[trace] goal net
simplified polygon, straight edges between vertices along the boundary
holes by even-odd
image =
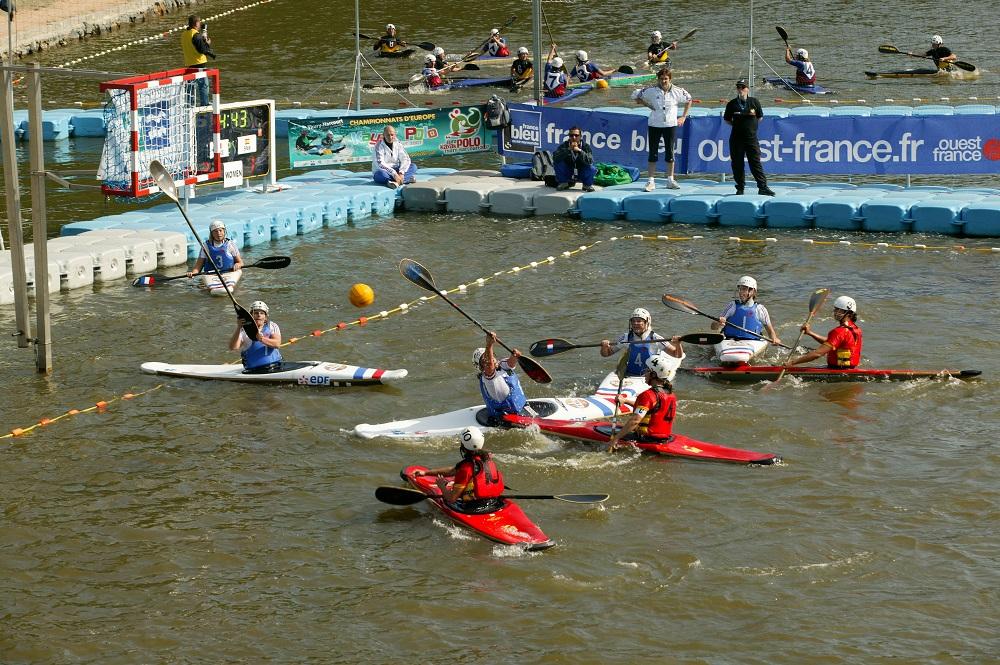
[[[106,135],[99,176],[103,183],[102,188],[106,194],[121,197],[144,197],[160,192],[150,173],[149,166],[153,160],[159,161],[171,175],[178,187],[220,178],[222,172],[219,136],[219,75],[216,69],[177,69],[100,83],[100,90],[105,93],[104,111]],[[198,159],[197,142],[192,110],[199,108],[199,97],[202,103],[207,103],[212,113],[212,146],[209,159]]]

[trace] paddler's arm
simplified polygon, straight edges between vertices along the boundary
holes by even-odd
[[[231,337],[229,345],[230,350],[235,351],[239,351],[241,347],[241,340],[242,326],[244,322],[243,320],[238,318],[236,329]]]
[[[443,467],[433,469],[419,470],[414,471],[412,475],[415,477],[430,475],[452,477],[455,473],[455,466]]]
[[[624,424],[621,430],[612,435],[609,441],[609,452],[621,446],[620,440],[632,432],[638,426],[642,419],[646,414],[646,409],[642,408],[632,413]]]
[[[258,341],[270,348],[277,348],[281,346],[282,340],[280,332],[280,329],[277,329],[277,325],[273,323],[272,328],[273,333],[269,336],[265,335],[262,330],[258,331]]]
[[[802,332],[815,340],[824,345],[827,341],[827,337],[818,334],[812,331],[812,330],[808,323],[801,327]]]
[[[190,278],[201,272],[202,269],[205,263],[205,258],[200,254],[192,270],[187,273],[187,276]]]
[[[235,244],[230,241],[232,243],[234,254],[234,265],[231,271],[238,271],[242,270],[244,263],[241,254]]]
[[[679,336],[674,336],[670,338],[668,343],[662,344],[668,354],[677,358],[683,358],[684,354],[681,340]]]
[[[824,342],[816,349],[800,356],[790,359],[785,366],[788,367],[812,361],[825,356],[832,350],[832,346]]]
[[[610,340],[606,339],[601,341],[600,353],[602,357],[609,357],[615,354],[617,350],[612,344]]]

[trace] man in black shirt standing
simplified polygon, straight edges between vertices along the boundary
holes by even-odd
[[[750,97],[746,80],[740,79],[736,84],[738,95],[727,104],[724,114],[724,120],[732,126],[729,144],[733,176],[737,194],[744,194],[745,180],[744,157],[749,163],[751,172],[757,184],[759,195],[774,196],[775,192],[768,188],[765,174],[760,163],[760,150],[757,134],[757,126],[763,114],[759,101],[755,97]]]

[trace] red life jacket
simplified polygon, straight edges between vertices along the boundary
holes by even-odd
[[[675,395],[666,391],[660,386],[654,386],[642,395],[652,391],[656,399],[656,403],[649,409],[636,429],[637,434],[643,437],[659,439],[665,439],[670,437],[672,433],[672,425],[676,412],[677,401]]]
[[[503,477],[489,453],[478,453],[461,461],[458,466],[471,465],[472,469],[471,480],[462,491],[461,500],[476,500],[494,498],[499,496],[503,493],[504,487]]]

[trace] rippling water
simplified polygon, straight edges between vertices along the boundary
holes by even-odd
[[[523,504],[558,547],[536,555],[496,546],[453,527],[425,506],[398,508],[377,503],[373,487],[397,482],[399,468],[411,463],[444,465],[457,459],[454,441],[364,441],[349,434],[354,424],[436,413],[479,402],[468,357],[483,335],[443,303],[430,302],[368,325],[304,340],[283,350],[292,359],[325,359],[411,370],[399,386],[349,391],[260,387],[148,377],[137,370],[141,361],[224,361],[232,310],[181,282],[147,292],[119,283],[53,297],[55,374],[36,378],[29,353],[9,346],[0,363],[2,432],[162,382],[162,389],[1,442],[3,527],[0,531],[0,659],[4,662],[398,662],[404,659],[545,662],[989,662],[998,651],[999,530],[996,301],[999,284],[995,254],[806,245],[802,237],[841,239],[829,233],[767,230],[778,243],[737,244],[726,230],[530,218],[406,214],[256,247],[249,257],[287,253],[294,261],[285,271],[247,273],[238,297],[267,300],[287,339],[358,317],[345,297],[352,282],[374,286],[377,312],[424,294],[399,276],[395,265],[405,256],[420,260],[445,289],[553,255],[556,263],[501,276],[456,298],[463,308],[521,348],[550,335],[585,343],[619,332],[633,307],[648,307],[661,333],[702,331],[704,321],[657,305],[663,292],[679,293],[709,312],[722,308],[740,274],[754,274],[783,339],[793,340],[813,289],[825,286],[859,300],[869,367],[982,368],[982,380],[820,385],[787,380],[774,392],[680,376],[677,430],[692,437],[781,454],[782,466],[753,468],[601,452],[523,431],[489,437],[510,484],[520,492],[608,492],[612,499],[600,508],[541,501]],[[300,28],[316,18],[305,3],[283,2],[211,27],[218,49],[242,41],[259,65],[228,58],[226,76],[248,96],[296,94],[344,63],[348,37]],[[560,43],[594,33],[614,56],[633,50],[626,40],[655,23],[668,34],[703,27],[690,49],[709,64],[743,49],[746,4],[674,2],[664,27],[661,10],[600,9],[562,3],[545,7]],[[890,36],[912,45],[938,25],[912,25],[930,4],[888,2],[876,18],[864,3],[845,2],[810,10],[817,24],[792,27],[776,3],[757,3],[759,25],[784,21],[791,35],[809,35],[809,50],[856,62],[854,50],[886,40],[885,15],[908,25]],[[588,394],[612,365],[593,350],[580,350],[544,360],[555,381],[544,387],[524,381],[530,396]],[[483,7],[456,9],[445,28],[433,27],[433,11],[413,5],[393,17],[416,37],[465,43]],[[55,194],[54,223],[100,214],[99,204],[78,194]],[[951,15],[966,42],[985,41],[983,22],[968,15]],[[950,245],[941,237],[851,235],[843,239]],[[695,241],[607,240],[663,232],[705,236]],[[489,20],[522,10],[519,3],[499,3]],[[689,363],[709,361],[705,350],[694,348]],[[560,252],[605,240],[567,259]],[[372,7],[362,25],[385,22]],[[0,318],[12,330],[9,307]]]

